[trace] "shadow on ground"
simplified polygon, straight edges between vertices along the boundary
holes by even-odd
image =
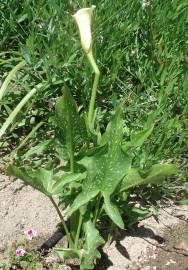
[[[123,240],[127,237],[135,237],[151,239],[155,240],[159,244],[161,244],[165,242],[165,240],[164,238],[160,236],[155,234],[152,230],[143,226],[138,227],[137,225],[136,225],[132,227],[132,228],[125,231],[126,230],[121,230],[118,236],[117,238],[116,236],[115,246],[116,248],[123,257],[127,258],[130,262],[131,263],[131,259],[129,254],[125,246],[122,245],[121,242]],[[101,259],[97,261],[95,268],[95,270],[106,270],[110,267],[108,266],[113,266],[113,264],[106,253],[105,254],[103,250],[101,252]]]

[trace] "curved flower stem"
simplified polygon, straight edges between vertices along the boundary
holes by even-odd
[[[70,235],[69,231],[65,222],[62,214],[58,207],[58,206],[52,197],[49,197],[49,198],[56,210],[60,218],[60,219],[65,231],[69,244],[70,245],[72,246],[73,244],[73,242]]]
[[[86,54],[89,61],[95,73],[94,83],[93,84],[91,96],[90,102],[88,115],[88,119],[90,124],[93,122],[94,108],[96,96],[98,83],[99,82],[100,72],[93,56],[92,50],[90,50],[89,53]]]

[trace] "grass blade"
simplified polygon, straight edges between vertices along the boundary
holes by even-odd
[[[22,108],[27,102],[37,91],[38,90],[44,86],[44,84],[40,83],[36,86],[36,87],[31,90],[20,102],[15,108],[6,120],[0,130],[0,139],[3,136],[6,130],[13,121]]]
[[[17,71],[25,65],[27,63],[24,61],[22,61],[14,67],[10,72],[6,78],[0,90],[0,101],[1,101],[6,92],[7,89],[10,82],[13,78]]]

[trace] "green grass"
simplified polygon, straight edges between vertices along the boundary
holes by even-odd
[[[32,138],[28,143],[29,148],[52,137],[53,131],[54,99],[61,95],[62,86],[66,83],[70,88],[78,103],[87,109],[92,81],[92,77],[89,66],[82,52],[75,24],[71,16],[78,8],[93,4],[97,6],[94,16],[92,28],[94,39],[94,52],[102,74],[97,98],[98,116],[101,120],[101,124],[104,128],[120,99],[125,99],[125,116],[127,129],[135,131],[143,127],[147,119],[149,113],[159,110],[156,120],[156,124],[150,139],[140,150],[139,160],[135,155],[135,164],[139,164],[143,167],[149,165],[154,161],[171,158],[177,160],[183,159],[188,145],[187,77],[187,41],[188,35],[187,30],[188,1],[183,0],[163,1],[151,1],[151,5],[143,9],[139,0],[116,1],[108,0],[93,1],[27,0],[19,2],[14,0],[9,0],[0,4],[0,52],[9,51],[4,55],[0,55],[0,71],[3,81],[10,70],[23,58],[28,64],[17,73],[9,87],[8,92],[0,104],[0,125],[2,125],[10,113],[23,97],[38,83],[46,81],[48,85],[47,89],[38,92],[31,101],[27,103],[16,118],[6,134],[1,141],[1,152],[7,153],[15,149],[37,124],[43,121],[47,123]],[[150,102],[149,96],[155,96],[156,102]]]

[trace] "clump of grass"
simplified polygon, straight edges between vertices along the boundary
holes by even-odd
[[[162,106],[162,108],[154,134],[151,138],[151,144],[144,150],[143,155],[159,160],[164,154],[167,158],[172,154],[178,156],[183,153],[186,146],[186,101],[187,97],[186,84],[186,63],[185,65],[187,32],[185,31],[186,25],[187,4],[183,0],[164,3],[157,1],[151,1],[149,5],[143,8],[140,0],[126,2],[121,0],[116,2],[110,1],[99,4],[95,17],[97,23],[94,29],[94,51],[100,60],[99,64],[102,75],[97,100],[99,108],[99,118],[106,124],[104,119],[109,118],[120,98],[124,97],[126,101],[126,123],[136,130],[144,123],[148,113]],[[70,87],[79,104],[87,108],[89,99],[90,81],[85,79],[91,74],[84,66],[85,60],[80,52],[80,47],[76,39],[76,30],[70,15],[79,7],[83,5],[82,1],[70,2],[62,2],[55,0],[44,2],[33,1],[28,6],[29,0],[18,5],[16,0],[12,0],[2,5],[1,12],[1,41],[0,45],[1,51],[9,50],[9,54],[4,55],[0,67],[2,74],[6,74],[15,64],[15,52],[28,63],[22,72],[18,74],[10,86],[10,90],[16,86],[16,91],[9,90],[8,94],[1,104],[1,125],[10,112],[26,93],[42,80],[47,80],[49,86],[48,91],[36,94],[32,101],[24,107],[21,113],[16,119],[5,140],[10,142],[12,135],[16,141],[16,146],[19,141],[19,133],[29,133],[32,127],[31,120],[34,119],[36,124],[43,119],[50,120],[53,108],[47,106],[53,98],[61,95],[61,88],[65,81]],[[155,96],[156,102],[150,102],[149,96]],[[40,130],[39,135],[33,143],[40,142]],[[83,95],[78,94],[81,86]],[[144,163],[149,158],[142,158]],[[96,37],[95,33],[100,33]]]

